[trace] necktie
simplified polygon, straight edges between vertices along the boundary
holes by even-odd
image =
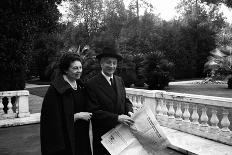
[[[110,78],[111,86],[114,90],[116,93],[116,89],[115,84],[113,78]]]
[[[114,87],[114,85],[113,78],[110,78],[111,86]]]

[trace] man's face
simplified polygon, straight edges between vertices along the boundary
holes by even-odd
[[[69,78],[73,80],[75,80],[80,79],[80,78],[82,71],[82,65],[80,61],[75,61],[71,63],[69,68],[66,72],[66,74],[68,77]]]
[[[103,73],[108,76],[112,76],[115,71],[117,67],[117,60],[116,58],[108,57],[103,57],[102,59],[101,57],[100,63]]]

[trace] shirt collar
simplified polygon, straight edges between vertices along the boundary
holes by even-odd
[[[106,75],[105,75],[103,71],[101,71],[102,74],[108,82],[110,84],[111,84],[110,79],[111,77],[113,80],[113,75],[110,77]]]
[[[71,87],[75,90],[77,90],[77,85],[76,80],[73,85],[69,80],[66,75],[63,75],[64,80],[69,83]]]

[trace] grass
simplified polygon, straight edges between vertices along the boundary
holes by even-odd
[[[30,88],[25,89],[27,90],[31,93],[30,94],[36,95],[42,97],[44,97],[46,93],[49,86],[44,86],[44,87]]]
[[[232,98],[232,89],[228,89],[227,86],[228,88],[227,84],[200,84],[182,85],[178,84],[180,85],[171,85],[165,89],[165,91],[172,92],[184,93],[191,94],[204,95],[211,96],[224,97],[228,98]],[[28,91],[29,89],[30,94],[36,95],[41,97],[45,97],[44,96],[48,88],[48,86],[44,86],[44,87],[31,88],[27,88]],[[44,82],[36,81],[32,83],[35,84],[44,84],[46,83]],[[46,84],[49,84],[48,81]]]
[[[224,97],[228,98],[232,98],[232,89],[228,89],[228,88],[227,84],[192,84],[190,85],[171,85],[164,91],[173,92],[183,93],[192,94],[202,95],[211,96]]]

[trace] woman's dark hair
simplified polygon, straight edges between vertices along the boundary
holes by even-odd
[[[80,61],[81,63],[81,59],[77,54],[73,53],[66,53],[62,55],[59,62],[59,67],[61,74],[66,74],[66,72],[70,66],[71,63],[75,61]]]

